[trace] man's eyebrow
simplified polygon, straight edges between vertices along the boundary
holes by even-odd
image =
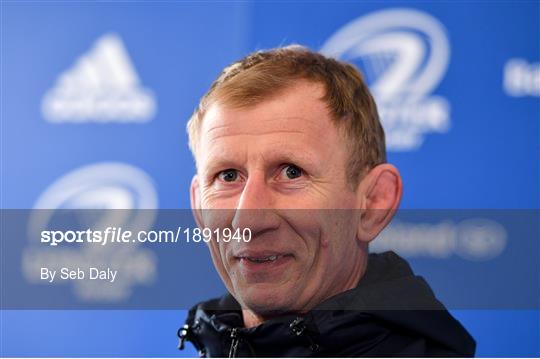
[[[214,174],[218,170],[224,170],[230,168],[238,168],[239,166],[238,161],[231,160],[227,158],[212,158],[210,154],[207,158],[207,165],[203,168],[202,174],[206,177]]]
[[[304,168],[305,169],[311,169],[318,165],[320,162],[317,158],[305,150],[301,152],[297,151],[288,151],[276,153],[273,153],[262,155],[265,164],[273,166],[283,164],[294,164]],[[229,168],[233,168],[237,169],[244,166],[245,159],[232,158],[232,157],[222,152],[217,153],[209,153],[207,156],[207,164],[202,172],[206,176],[212,175],[218,170],[224,170]]]
[[[312,167],[318,163],[316,156],[312,156],[308,151],[305,150],[301,152],[294,151],[294,152],[290,151],[273,154],[266,156],[266,161],[273,163],[287,163],[294,164],[302,166]]]

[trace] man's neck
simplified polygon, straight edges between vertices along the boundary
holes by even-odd
[[[243,316],[244,326],[247,328],[249,328],[257,326],[261,324],[266,320],[269,318],[264,318],[261,316],[256,315],[254,312],[248,309],[243,309],[242,312]]]

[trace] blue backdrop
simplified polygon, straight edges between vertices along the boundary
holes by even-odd
[[[377,99],[388,140],[389,160],[400,169],[405,185],[402,209],[540,209],[540,5],[539,1],[504,2],[401,2],[129,2],[107,3],[73,2],[1,2],[1,113],[2,209],[82,208],[105,204],[122,208],[189,208],[188,187],[195,169],[187,146],[186,123],[199,99],[224,66],[255,50],[296,43],[357,64],[363,71]],[[176,330],[184,321],[186,310],[1,310],[1,356],[195,356],[192,346],[180,353],[176,349]],[[516,308],[464,309],[452,311],[478,341],[478,356],[540,356],[540,312],[537,305]],[[509,246],[485,247],[475,251],[434,250],[420,241],[412,248],[397,248],[423,276],[439,278],[433,285],[444,294],[445,278],[452,280],[453,273],[430,273],[431,263],[448,261],[454,265],[487,264],[503,255]],[[507,236],[503,241],[523,241],[537,251],[538,237],[518,238]],[[2,266],[3,275],[24,272],[23,262],[18,266]],[[530,270],[538,274],[538,264]],[[182,285],[197,285],[184,280]]]

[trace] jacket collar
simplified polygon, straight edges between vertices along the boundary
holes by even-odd
[[[396,330],[407,332],[450,350],[446,355],[457,352],[461,356],[473,355],[475,345],[474,341],[460,324],[451,316],[437,299],[423,278],[415,276],[407,262],[391,251],[380,254],[370,254],[366,272],[355,288],[330,298],[303,315],[290,314],[271,319],[254,328],[244,328],[241,307],[231,294],[227,294],[220,298],[200,303],[190,310],[186,324],[179,332],[182,347],[185,340],[191,341],[202,356],[308,356],[330,354],[334,356],[343,348],[354,348],[354,355],[365,353],[378,354],[372,351]],[[384,354],[393,353],[390,347]]]

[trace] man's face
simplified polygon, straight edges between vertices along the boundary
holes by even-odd
[[[321,99],[324,94],[323,85],[301,81],[278,95],[252,107],[236,109],[215,102],[207,111],[202,124],[197,155],[198,173],[192,189],[193,206],[202,208],[199,225],[211,228],[250,228],[253,237],[249,243],[233,240],[227,242],[210,241],[210,250],[214,264],[228,289],[243,306],[260,314],[309,309],[329,297],[357,285],[354,274],[362,262],[356,231],[359,216],[352,209],[358,208],[358,196],[349,186],[346,175],[349,153],[347,142],[332,122],[325,104]],[[204,211],[208,209],[229,209],[222,211]]]

